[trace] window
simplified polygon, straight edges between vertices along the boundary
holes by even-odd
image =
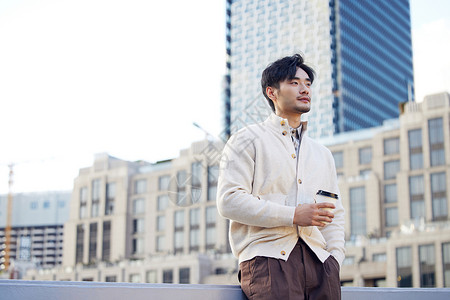
[[[173,271],[171,270],[163,270],[163,283],[173,283]]]
[[[412,287],[412,255],[410,247],[401,247],[396,249],[397,276],[397,287]]]
[[[216,226],[206,227],[206,249],[213,249],[215,248],[216,238]]]
[[[186,194],[186,187],[187,175],[185,170],[183,170],[177,172],[177,197],[176,204],[180,206],[184,206],[188,204]]]
[[[189,243],[190,251],[198,251],[199,249],[200,224],[200,210],[199,208],[195,208],[190,210],[190,224]]]
[[[397,137],[393,137],[395,138],[389,138],[384,140],[384,155],[388,155],[397,154],[399,153],[399,138]]]
[[[370,164],[372,160],[372,148],[370,147],[367,147],[359,149],[359,164]]]
[[[199,226],[200,222],[200,210],[199,208],[195,208],[190,210],[190,226],[193,227]]]
[[[143,253],[143,239],[138,237],[134,238],[133,237],[132,244],[132,254],[139,254]]]
[[[157,231],[164,231],[165,229],[166,220],[164,215],[159,215],[161,216],[157,216],[157,227],[156,225]]]
[[[419,247],[420,272],[420,287],[436,287],[435,276],[435,262],[434,245],[423,245]]]
[[[350,188],[350,206],[351,236],[366,235],[366,214],[365,187],[363,186],[361,187]]]
[[[210,206],[206,208],[206,242],[206,249],[213,249],[215,248],[216,238],[216,224],[217,210],[216,206]]]
[[[339,152],[334,152],[332,153],[335,163],[335,165],[336,169],[343,168],[343,152],[341,151]]]
[[[195,203],[199,201],[200,199],[201,188],[202,176],[202,166],[201,162],[195,162],[191,164],[191,174],[192,172],[191,180],[191,184],[192,202]]]
[[[387,227],[398,226],[398,208],[396,207],[389,207],[385,208],[385,215],[386,221],[385,219],[385,224]]]
[[[444,281],[444,287],[450,287],[450,243],[446,243],[442,244],[442,257],[443,263]]]
[[[162,211],[166,210],[169,204],[169,199],[168,195],[159,195],[157,201],[157,209],[158,211]]]
[[[129,282],[134,283],[140,283],[141,281],[140,274],[130,274],[129,277]]]
[[[146,282],[149,283],[155,283],[159,282],[157,280],[157,271],[155,270],[150,270],[146,272]]]
[[[116,184],[114,183],[107,183],[106,188],[106,196],[105,211],[105,215],[112,215],[114,212],[114,205],[116,194]]]
[[[179,271],[179,283],[182,284],[189,284],[190,282],[190,269],[188,268],[180,268]]]
[[[174,224],[175,228],[174,229],[175,233],[174,234],[174,250],[175,254],[182,252],[183,252],[184,244],[184,211],[182,210],[178,210],[180,211],[175,211],[174,220]]]
[[[50,206],[50,202],[49,201],[45,201],[43,204],[43,208],[46,209],[48,209]]]
[[[374,253],[372,257],[372,261],[377,262],[386,262],[387,258],[387,257],[386,253]]]
[[[423,161],[422,140],[422,130],[420,129],[416,129],[412,130],[409,130],[408,133],[409,144],[410,160],[410,168],[411,170],[424,168],[423,167]]]
[[[355,257],[353,256],[346,256],[343,262],[343,265],[353,265],[355,262]]]
[[[413,176],[409,177],[409,184],[410,200],[411,210],[410,215],[411,213],[411,219],[417,219],[424,218],[425,216],[424,190],[424,184],[423,175],[419,175],[417,176]]]
[[[208,191],[207,193],[208,197],[207,201],[214,201],[216,200],[217,190],[217,184],[219,172],[219,168],[218,164],[213,166],[209,166],[208,169]]]
[[[137,194],[141,194],[145,193],[147,188],[147,184],[146,179],[139,179],[134,182],[134,193]]]
[[[443,219],[447,219],[447,210],[448,212],[447,206],[446,175],[445,171],[444,172],[431,174],[431,181],[432,203],[433,220]]]
[[[91,213],[91,217],[96,217],[99,215],[99,211],[100,193],[100,179],[97,179],[92,181],[92,198]]]
[[[429,139],[430,149],[430,162],[431,166],[445,165],[444,135],[443,130],[443,118],[437,118],[428,120]]]
[[[210,206],[206,208],[206,224],[209,225],[215,225],[216,222],[217,210],[216,206]]]
[[[385,199],[384,197],[385,203],[393,203],[397,202],[397,185],[395,184],[389,184],[384,186],[384,193]]]
[[[82,219],[87,217],[87,205],[88,191],[87,187],[82,187],[81,189],[80,187],[79,202],[80,200],[79,214],[79,218]]]
[[[141,233],[145,231],[144,224],[144,220],[143,218],[133,219],[133,233]]]
[[[97,228],[97,223],[91,223],[89,227],[89,262],[95,262],[97,257]]]
[[[190,229],[189,238],[189,250],[192,252],[198,251],[199,249],[199,243],[200,229],[198,228],[192,228]]]
[[[174,221],[175,229],[183,229],[184,227],[184,210],[177,210],[179,211],[175,211],[174,216]]]
[[[156,241],[156,251],[161,252],[166,250],[165,237],[166,236],[161,235],[159,236],[157,236]]]
[[[105,261],[110,261],[111,241],[111,221],[104,221],[103,223],[103,227],[102,244],[103,242],[102,251],[102,260]]]
[[[38,204],[37,201],[34,201],[30,203],[30,209],[35,210],[38,208]],[[80,214],[81,212],[81,206],[80,208]]]
[[[161,191],[165,191],[169,190],[170,176],[168,175],[163,175],[165,176],[160,176],[158,182],[158,190]]]
[[[364,178],[368,178],[369,177],[371,173],[371,169],[362,169],[364,170],[360,170],[359,175]]]
[[[115,282],[117,281],[116,276],[106,276],[105,278],[105,282]]]
[[[134,200],[133,201],[133,214],[138,215],[136,214],[141,214],[145,212],[145,200],[143,198],[139,198]]]
[[[84,225],[77,225],[76,247],[75,263],[81,263],[83,262],[84,250]]]
[[[392,161],[388,161],[384,162],[384,178],[385,180],[394,179],[396,178],[396,174],[399,172],[400,168],[400,161],[398,160],[394,160]]]

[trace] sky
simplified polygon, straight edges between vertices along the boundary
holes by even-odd
[[[216,137],[221,131],[221,94],[222,78],[225,73],[225,0],[174,0],[170,1],[120,0],[0,0],[0,194],[8,193],[8,164],[14,163],[14,178],[13,193],[54,190],[71,190],[79,169],[91,166],[96,153],[106,153],[125,160],[145,160],[151,162],[177,157],[180,150],[205,137],[205,133],[192,124],[196,123]],[[425,95],[450,90],[450,18],[447,13],[450,9],[450,0],[411,0],[411,12],[416,100],[420,101]]]

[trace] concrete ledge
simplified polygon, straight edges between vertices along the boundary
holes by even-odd
[[[80,282],[58,281],[33,281],[11,280],[0,280],[0,298],[11,300],[55,300],[59,299],[72,300],[78,299],[91,300],[112,300],[117,299],[136,300],[161,299],[196,300],[200,299],[237,300],[246,300],[239,286],[215,285],[193,285],[171,284],[148,284],[126,283]],[[373,300],[397,300],[401,299],[416,300],[422,299],[433,300],[446,300],[450,298],[450,289],[386,288],[370,288],[342,287],[342,300],[368,299]]]

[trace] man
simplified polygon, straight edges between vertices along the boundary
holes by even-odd
[[[335,204],[315,202],[317,190],[323,190],[339,195],[334,160],[329,150],[306,136],[307,122],[301,122],[301,115],[310,111],[311,103],[311,85],[314,79],[314,70],[305,64],[302,57],[297,54],[275,61],[264,70],[261,81],[263,92],[274,113],[264,122],[246,127],[231,137],[224,149],[221,164],[218,186],[217,204],[220,215],[230,219],[230,242],[233,253],[238,257],[240,269],[239,274],[242,289],[249,299],[341,299],[339,270],[344,258],[344,211],[340,198]],[[333,213],[325,209],[332,208]]]

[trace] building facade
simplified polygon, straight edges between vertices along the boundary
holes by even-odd
[[[413,99],[413,76],[409,0],[387,1],[320,0],[316,1],[296,0],[227,0],[226,15],[227,67],[225,101],[225,131],[234,132],[245,125],[261,121],[271,112],[261,91],[260,81],[262,70],[271,62],[281,57],[298,53],[304,53],[307,63],[317,71],[317,77],[313,86],[313,95],[312,108],[307,117],[311,125],[310,136],[317,138],[330,136],[338,133],[381,125],[384,120],[398,117],[398,103]]]
[[[450,208],[448,203],[450,182],[450,100],[448,92],[426,97],[422,103],[410,102],[402,105],[400,119],[385,122],[384,126],[340,135],[331,141],[322,140],[332,152],[335,159],[341,192],[347,214],[346,221],[347,254],[341,273],[342,281],[346,284],[362,286],[419,287],[450,287]]]
[[[32,271],[28,278],[34,279],[67,280],[184,283],[212,283],[237,271],[237,261],[231,256],[228,240],[228,222],[218,215],[215,203],[218,172],[218,163],[222,148],[221,144],[205,141],[192,144],[191,148],[183,150],[178,158],[154,164],[143,162],[128,162],[103,154],[97,155],[93,166],[81,169],[79,175],[75,180],[69,218],[64,227],[64,247],[63,266],[59,269]],[[237,279],[226,279],[226,282],[237,282]]]
[[[81,170],[74,186],[70,217],[64,228],[64,258],[63,267],[29,272],[28,279],[114,281],[163,283],[196,283],[237,284],[237,261],[230,252],[228,237],[228,222],[217,214],[215,201],[218,167],[223,144],[209,141],[196,142],[188,149],[182,150],[178,158],[154,164],[123,161],[104,154],[96,157],[93,166]],[[382,126],[340,134],[319,140],[330,149],[335,159],[341,195],[346,212],[346,258],[341,269],[341,284],[355,286],[421,287],[450,287],[450,209],[449,205],[450,167],[450,97],[447,92],[426,97],[422,103],[411,102],[402,104],[400,118],[386,121]]]
[[[10,245],[10,257],[13,268],[17,269],[24,265],[35,265],[46,268],[57,266],[62,264],[63,247],[63,229],[64,223],[68,218],[71,192],[41,192],[39,193],[22,193],[14,195],[13,200],[11,240]],[[6,247],[5,227],[6,227],[7,196],[3,194],[0,198],[0,270],[4,262]]]

